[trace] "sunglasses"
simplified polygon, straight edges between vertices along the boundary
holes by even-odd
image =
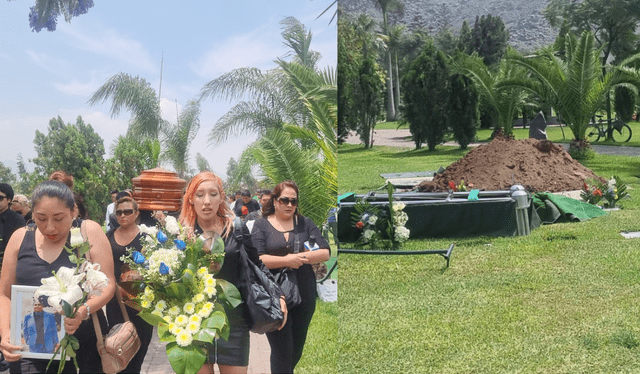
[[[120,216],[124,214],[126,216],[128,216],[134,213],[134,209],[126,209],[122,210],[116,210],[115,212],[116,216]]]
[[[0,195],[0,201],[5,200],[3,199],[7,199],[9,198],[5,195]]]
[[[276,199],[282,203],[282,204],[287,205],[291,204],[293,206],[297,206],[298,204],[298,199],[294,198],[291,199],[287,197],[281,197]]]

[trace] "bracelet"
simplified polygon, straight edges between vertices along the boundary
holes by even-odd
[[[82,304],[86,307],[87,313],[86,318],[85,316],[84,320],[88,320],[90,317],[90,308],[89,306],[86,302]]]

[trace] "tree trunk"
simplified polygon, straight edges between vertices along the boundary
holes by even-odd
[[[395,102],[395,120],[398,120],[399,115],[400,111],[399,112],[400,90],[400,83],[398,67],[397,51],[394,51],[395,63],[395,76],[396,78],[394,104]]]
[[[387,122],[395,121],[395,109],[393,93],[393,79],[391,57],[391,52],[387,50],[387,111],[386,118]]]

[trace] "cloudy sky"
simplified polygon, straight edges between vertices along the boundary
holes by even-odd
[[[282,43],[280,21],[288,16],[296,16],[313,34],[312,49],[321,53],[320,67],[336,66],[336,22],[328,24],[335,9],[316,19],[330,5],[332,0],[246,0],[234,2],[203,1],[132,1],[94,0],[95,6],[86,14],[72,19],[69,24],[59,17],[56,31],[31,32],[28,19],[29,10],[35,0],[0,1],[0,161],[16,172],[16,160],[19,153],[26,160],[36,156],[33,141],[37,130],[46,133],[49,119],[59,116],[67,123],[74,123],[79,114],[104,139],[106,158],[111,156],[109,150],[114,139],[126,133],[130,113],[126,112],[112,119],[109,113],[110,103],[93,106],[87,104],[88,97],[110,77],[121,72],[146,79],[157,92],[160,82],[161,61],[163,57],[161,104],[163,118],[175,123],[176,111],[198,95],[204,84],[224,73],[240,67],[273,68],[275,59],[288,53]],[[228,160],[232,157],[238,159],[243,149],[256,138],[255,133],[230,139],[225,145],[209,147],[206,140],[213,125],[234,103],[208,100],[202,104],[201,128],[190,150],[191,167],[195,167],[195,155],[198,151],[208,160],[214,171],[224,176]],[[26,164],[30,171],[34,164]]]

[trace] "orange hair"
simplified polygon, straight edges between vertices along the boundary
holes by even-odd
[[[206,181],[213,181],[221,196],[221,202],[218,209],[217,216],[222,220],[224,231],[228,233],[231,231],[234,213],[229,208],[226,202],[226,196],[223,187],[223,182],[218,176],[208,171],[202,171],[191,179],[188,184],[183,199],[181,213],[180,212],[179,220],[183,226],[187,226],[193,228],[195,225],[197,217],[192,201],[197,190],[202,183]]]

